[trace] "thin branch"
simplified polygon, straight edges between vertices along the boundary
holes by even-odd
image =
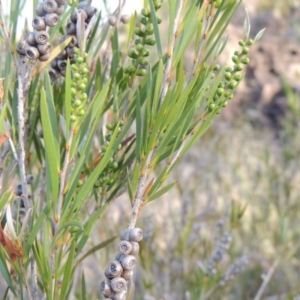
[[[178,25],[180,16],[184,1],[183,0],[179,0],[177,4],[176,14],[175,17],[174,21],[172,34],[170,43],[168,46],[167,55],[167,59],[164,76],[163,80],[161,93],[160,98],[160,105],[161,105],[167,93],[169,84],[171,71],[172,63],[173,52],[174,50],[177,33]]]
[[[277,258],[269,270],[266,276],[265,276],[263,281],[254,299],[255,300],[260,300],[264,292],[274,273],[280,262],[280,258]]]
[[[72,144],[74,133],[71,129],[68,141],[66,147],[66,152],[63,165],[63,168],[60,175],[60,187],[58,203],[57,210],[57,220],[59,220],[62,209],[63,204],[64,192],[65,187],[66,175],[70,160],[70,149]]]
[[[37,299],[38,297],[37,280],[36,267],[36,263],[33,256],[32,258],[31,256],[30,264],[31,262],[31,280],[32,278],[31,285],[31,289],[32,299]]]
[[[135,197],[135,200],[133,204],[131,217],[128,229],[130,229],[134,228],[137,221],[138,216],[144,201],[144,197],[145,197],[144,193],[147,186],[147,180],[149,176],[151,170],[149,168],[150,163],[154,152],[154,150],[152,150],[149,154],[145,165],[145,169],[141,172]]]

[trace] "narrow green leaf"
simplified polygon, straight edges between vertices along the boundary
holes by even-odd
[[[150,202],[160,197],[164,194],[168,192],[169,190],[175,186],[177,182],[174,182],[170,184],[161,189],[155,193],[151,195],[150,194],[147,200],[149,202]]]
[[[10,200],[13,196],[13,194],[11,190],[8,190],[1,196],[0,201],[0,211],[1,213],[4,207]]]
[[[157,48],[158,56],[161,57],[162,55],[162,47],[161,42],[160,33],[157,20],[156,13],[154,5],[153,0],[148,0],[150,8],[151,15],[151,19],[153,26],[154,30],[154,34]]]
[[[87,297],[86,282],[84,272],[83,270],[81,281],[81,298],[79,299],[84,300],[88,300]]]
[[[64,274],[63,278],[61,291],[59,300],[64,300],[66,299],[66,295],[71,281],[72,270],[73,268],[74,254],[75,256],[76,243],[74,242],[72,242],[69,252],[68,258],[66,263],[65,266]]]
[[[265,27],[264,29],[260,30],[257,34],[254,39],[254,42],[258,41],[263,35],[266,29]]]
[[[140,97],[139,90],[137,90],[135,101],[136,105],[136,157],[137,161],[140,161],[141,157],[142,145],[142,123],[142,115],[140,103]]]
[[[68,59],[67,64],[65,82],[65,95],[64,99],[65,105],[65,111],[66,127],[65,125],[66,137],[70,136],[69,135],[70,125],[71,107],[72,109],[71,99],[72,101],[71,92],[71,71],[70,62]]]
[[[54,201],[54,206],[56,203],[58,194],[59,182],[60,163],[59,154],[59,141],[57,125],[57,121],[55,113],[54,105],[52,96],[48,95],[50,94],[52,95],[50,90],[48,90],[47,97],[43,87],[42,86],[41,95],[41,99],[40,104],[43,135],[45,144],[46,160],[47,169],[49,172],[51,187],[48,189],[51,191],[51,195]]]

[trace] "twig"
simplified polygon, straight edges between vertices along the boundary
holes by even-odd
[[[58,203],[57,208],[57,221],[59,221],[60,216],[62,209],[64,194],[65,183],[66,179],[66,175],[69,164],[70,154],[70,149],[72,144],[74,133],[71,129],[68,141],[66,147],[66,152],[63,165],[63,168],[60,175],[60,187]]]
[[[130,222],[128,228],[129,229],[130,229],[134,228],[137,221],[138,215],[143,204],[145,195],[144,194],[147,185],[146,185],[148,177],[150,172],[149,165],[153,155],[154,151],[153,149],[149,154],[145,165],[145,170],[142,170],[139,180],[134,203],[132,208],[132,212]]]
[[[269,270],[266,276],[265,276],[263,281],[254,299],[255,300],[260,300],[262,296],[262,295],[271,279],[271,278],[273,275],[280,262],[280,258],[277,258]]]
[[[214,9],[213,5],[211,5],[209,14],[208,15],[206,19],[206,21],[203,33],[198,45],[198,50],[196,54],[195,54],[192,71],[190,72],[188,80],[189,82],[193,76],[194,74],[195,76],[195,72],[201,57],[202,51],[206,41],[208,34],[209,27],[213,16],[213,9]],[[202,3],[202,5],[200,11],[200,15],[201,13],[201,12],[206,10],[209,5],[210,1],[206,0]]]
[[[34,258],[35,257],[31,257],[31,278],[32,280],[31,285],[31,289],[32,299],[37,299],[38,295],[37,282],[36,265]]]
[[[183,0],[179,0],[177,6],[176,13],[174,21],[172,34],[170,43],[168,46],[167,55],[167,59],[164,76],[163,80],[161,93],[160,98],[160,105],[161,105],[167,93],[170,79],[171,70],[173,53],[174,48],[177,35],[177,32],[180,15],[183,5],[184,1]]]

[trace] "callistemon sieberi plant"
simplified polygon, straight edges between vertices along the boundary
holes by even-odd
[[[250,25],[246,18],[243,37],[232,58],[233,65],[220,67],[216,62],[226,44],[223,33],[242,1],[177,0],[171,1],[147,0],[141,12],[129,16],[122,13],[126,1],[120,1],[117,9],[108,16],[97,11],[90,1],[45,0],[36,3],[31,32],[24,28],[21,38],[16,36],[17,26],[25,1],[12,0],[9,9],[4,10],[0,0],[1,40],[5,42],[7,52],[2,52],[5,62],[1,66],[1,107],[0,146],[1,182],[0,269],[6,288],[3,299],[74,299],[75,294],[81,293],[81,299],[86,299],[86,284],[83,276],[81,288],[72,282],[76,271],[86,257],[110,243],[114,237],[88,250],[87,242],[96,223],[101,222],[101,216],[109,204],[120,194],[127,193],[132,205],[131,217],[126,228],[120,232],[120,242],[105,270],[105,279],[96,293],[101,293],[107,299],[125,299],[129,285],[133,286],[134,267],[139,261],[139,243],[143,237],[142,229],[135,227],[141,208],[147,209],[147,204],[168,192],[176,183],[166,183],[166,179],[183,156],[211,125],[214,118],[231,100],[244,74],[244,68],[249,62],[247,55],[250,47],[263,33],[258,34],[254,40],[249,38]]]

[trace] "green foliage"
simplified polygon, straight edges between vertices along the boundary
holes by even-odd
[[[226,44],[222,35],[242,1],[188,1],[183,6],[183,1],[169,1],[169,24],[167,45],[164,44],[160,14],[161,2],[148,0],[140,16],[133,15],[127,29],[127,42],[123,41],[119,23],[103,22],[100,15],[93,17],[85,33],[83,15],[79,13],[76,27],[78,44],[67,61],[62,61],[61,51],[72,43],[72,37],[66,38],[51,52],[49,60],[40,64],[14,52],[17,46],[16,27],[25,1],[12,1],[8,23],[3,22],[1,39],[7,43],[11,51],[7,57],[5,69],[1,69],[1,75],[4,79],[4,97],[1,118],[2,122],[0,135],[6,139],[4,147],[18,149],[18,158],[8,152],[3,159],[6,169],[10,169],[4,181],[12,183],[19,173],[23,194],[16,196],[21,204],[16,205],[9,190],[1,190],[0,208],[2,221],[12,211],[24,212],[25,216],[20,222],[19,215],[7,224],[12,228],[22,225],[27,229],[15,238],[10,231],[0,230],[1,244],[6,247],[0,249],[0,271],[10,290],[19,299],[37,299],[35,291],[39,290],[45,299],[67,299],[74,291],[81,293],[81,299],[88,299],[85,275],[82,274],[81,284],[77,291],[73,279],[82,261],[113,242],[114,238],[108,237],[81,254],[83,250],[91,240],[92,230],[111,202],[120,194],[127,190],[130,200],[142,206],[159,198],[171,190],[176,183],[165,184],[166,180],[184,155],[210,127],[214,118],[227,105],[243,76],[243,66],[249,63],[247,56],[250,47],[261,35],[253,41],[249,39],[249,22],[245,24],[245,38],[240,43],[243,49],[233,56],[234,68],[219,67],[215,63]],[[55,28],[51,29],[50,44],[54,44],[64,30],[62,26],[76,7],[76,0],[67,10]],[[184,55],[196,40],[193,68],[185,71]],[[54,63],[63,63],[67,68],[56,67],[62,78],[49,76],[47,69]],[[244,208],[237,207],[237,215],[233,218],[241,218]],[[27,174],[33,174],[34,182],[26,184]],[[104,51],[103,60],[98,57],[99,50]],[[180,242],[185,243],[184,236],[179,235]],[[32,274],[25,275],[30,267]],[[8,29],[14,34],[9,36]]]

